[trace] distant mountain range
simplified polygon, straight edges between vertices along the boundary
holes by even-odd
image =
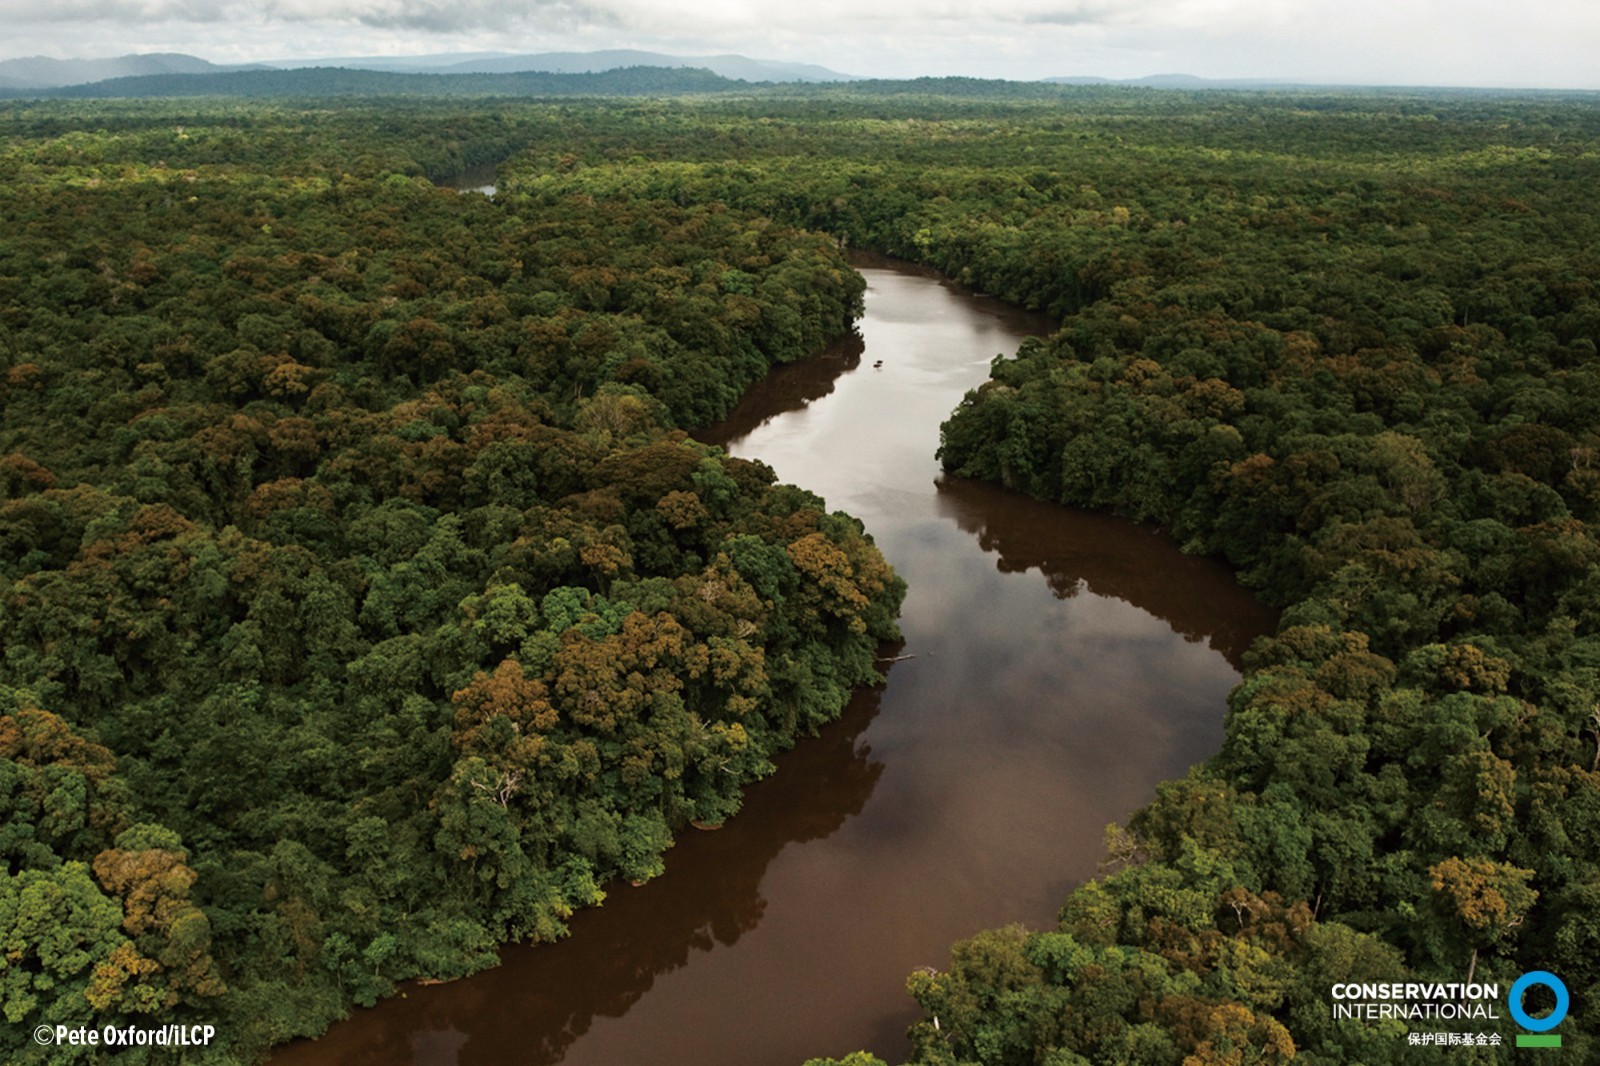
[[[97,59],[20,58],[0,61],[0,90],[52,90],[124,78],[172,75],[211,75],[242,71],[321,69],[440,75],[540,73],[591,74],[637,67],[702,70],[726,79],[755,83],[831,83],[864,81],[864,77],[840,72],[820,65],[757,59],[735,54],[683,56],[631,49],[614,49],[589,52],[550,52],[526,54],[491,52],[275,60],[252,64],[224,65],[182,53],[152,53]],[[1180,89],[1261,89],[1303,87],[1303,83],[1279,79],[1208,79],[1185,74],[1162,74],[1133,79],[1114,79],[1086,76],[1067,76],[1039,79],[1048,84],[1126,86]]]
[[[1283,79],[1245,78],[1213,79],[1174,72],[1124,80],[1085,76],[1058,76],[1026,82],[962,77],[878,79],[843,73],[819,65],[755,59],[739,55],[682,56],[628,49],[520,54],[491,52],[280,60],[226,66],[182,53],[146,53],[99,59],[18,58],[0,61],[0,97],[57,96],[70,97],[408,95],[476,96],[661,95],[750,91],[770,84],[804,85],[803,93],[826,93],[845,84],[856,94],[928,93],[933,95],[1050,98],[1074,87],[1143,88],[1170,90],[1323,90],[1353,88]]]
[[[1313,83],[1283,79],[1247,78],[1214,79],[1179,73],[1168,73],[1129,79],[1113,79],[1090,76],[1062,76],[1039,79],[1050,84],[1124,86],[1191,90],[1204,89],[1268,89],[1313,87]]]
[[[104,59],[60,59],[33,57],[0,61],[0,88],[11,90],[55,90],[118,79],[186,75],[212,75],[243,71],[323,69],[438,75],[540,73],[583,74],[638,67],[704,70],[727,79],[751,82],[850,82],[857,78],[817,65],[753,59],[739,55],[677,56],[634,50],[620,49],[585,53],[561,52],[521,55],[502,53],[479,53],[412,56],[381,56],[283,60],[245,65],[219,65],[194,56],[177,53],[136,54]]]
[[[16,89],[49,89],[132,76],[215,73],[234,70],[249,69],[253,66],[222,66],[194,56],[180,53],[146,53],[95,59],[60,59],[38,56],[0,61],[0,86]]]
[[[286,70],[271,69],[227,70],[208,73],[136,75],[78,85],[20,89],[0,86],[0,98],[44,97],[76,99],[197,97],[208,96],[243,98],[360,96],[365,97],[460,97],[675,96],[752,90],[750,83],[727,80],[708,71],[689,68],[632,67],[589,74],[526,72],[503,74],[434,74],[318,67]]]
[[[708,70],[724,78],[754,82],[832,82],[857,80],[857,76],[841,73],[819,65],[754,59],[739,55],[680,56],[630,49],[614,49],[590,52],[554,52],[531,54],[481,53],[396,57],[354,57],[329,59],[272,61],[265,65],[283,69],[326,67],[442,74],[540,72],[557,73],[596,73],[628,67],[694,68]]]

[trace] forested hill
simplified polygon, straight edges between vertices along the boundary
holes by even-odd
[[[704,69],[638,66],[591,73],[557,73],[533,72],[465,74],[423,74],[321,67],[286,70],[257,70],[210,73],[137,75],[51,89],[0,89],[0,97],[84,99],[119,98],[220,97],[267,98],[278,97],[397,96],[428,97],[481,96],[528,97],[590,96],[662,96],[733,92],[751,88],[746,82],[724,78]]]

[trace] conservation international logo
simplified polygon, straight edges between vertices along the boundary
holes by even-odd
[[[1561,1048],[1561,1036],[1552,1032],[1566,1017],[1570,1004],[1570,994],[1563,981],[1548,971],[1530,971],[1517,979],[1511,986],[1507,1000],[1508,1011],[1513,1021],[1526,1032],[1516,1035],[1516,1046],[1520,1048]],[[1555,1006],[1547,1015],[1537,1018],[1528,1014],[1523,1005],[1525,993],[1534,986],[1545,986],[1555,995]]]
[[[1570,1011],[1570,992],[1562,980],[1553,973],[1537,969],[1521,975],[1502,996],[1502,986],[1496,983],[1442,983],[1414,982],[1334,984],[1331,989],[1333,1018],[1367,1022],[1392,1019],[1421,1025],[1409,1033],[1406,1041],[1413,1046],[1500,1046],[1504,1040],[1498,1031],[1431,1031],[1439,1025],[1449,1029],[1453,1023],[1494,1023],[1507,1016],[1523,1031],[1515,1036],[1515,1047],[1560,1049],[1563,1039],[1555,1031]],[[1530,1013],[1525,1003],[1526,995],[1537,986],[1549,990],[1555,1005],[1540,1016]]]

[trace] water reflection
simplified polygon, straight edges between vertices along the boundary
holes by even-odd
[[[1237,669],[1242,669],[1242,656],[1256,636],[1275,627],[1277,611],[1251,598],[1242,602],[1232,574],[1214,562],[1174,553],[1163,533],[1153,527],[1136,525],[1115,516],[1052,505],[982,481],[944,476],[935,483],[939,510],[976,538],[982,551],[996,555],[995,566],[1002,573],[1040,572],[1057,597],[1068,598],[1086,592],[1123,601],[1161,619],[1190,641],[1204,641]],[[1152,556],[1161,556],[1164,565],[1151,567]],[[1218,602],[1230,604],[1229,610],[1217,610]]]
[[[497,165],[493,163],[471,165],[453,177],[439,181],[435,184],[462,192],[474,192],[493,197],[497,191]]]
[[[859,332],[852,332],[836,341],[823,352],[813,357],[776,367],[754,388],[760,390],[760,402],[751,402],[749,395],[723,422],[693,435],[707,443],[724,444],[747,436],[764,425],[784,415],[804,410],[814,402],[831,395],[839,377],[859,367],[865,344]]]
[[[687,832],[669,854],[669,873],[639,888],[613,883],[603,908],[580,912],[571,920],[571,938],[554,945],[509,950],[493,974],[437,986],[409,986],[404,998],[389,999],[315,1041],[291,1045],[275,1056],[274,1063],[425,1064],[550,1064],[562,1062],[573,1042],[587,1034],[597,1018],[621,1017],[653,988],[657,978],[687,965],[692,956],[734,944],[761,921],[769,906],[760,889],[767,868],[786,845],[824,839],[862,810],[884,770],[860,738],[879,711],[881,688],[858,692],[841,718],[775,761],[779,771],[749,794],[740,815],[715,832]]]

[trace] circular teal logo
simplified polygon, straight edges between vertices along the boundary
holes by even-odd
[[[1531,971],[1518,978],[1511,987],[1508,998],[1508,1008],[1511,1018],[1522,1028],[1531,1032],[1540,1033],[1553,1029],[1566,1017],[1571,1002],[1568,989],[1560,978],[1546,971]],[[1523,997],[1527,990],[1534,985],[1542,985],[1551,989],[1556,999],[1555,1008],[1544,1018],[1535,1018],[1526,1013],[1523,1007]]]

